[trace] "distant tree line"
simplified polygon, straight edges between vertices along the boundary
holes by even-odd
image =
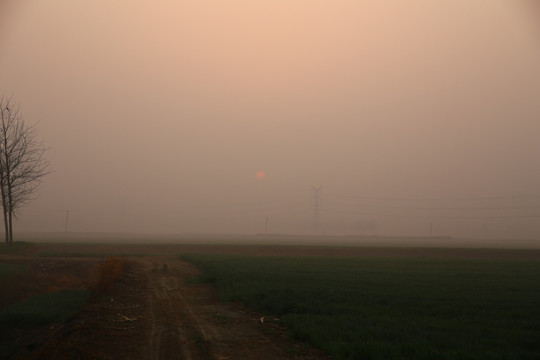
[[[18,209],[30,200],[40,184],[43,177],[49,173],[49,164],[44,155],[46,151],[42,141],[38,140],[38,131],[35,124],[31,125],[26,124],[22,116],[19,105],[14,103],[13,98],[1,97],[0,102],[0,193],[5,233],[5,242],[9,245],[13,245],[13,220]]]

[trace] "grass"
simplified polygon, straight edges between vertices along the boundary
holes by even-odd
[[[25,270],[26,268],[25,266],[12,264],[2,263],[0,263],[0,279],[13,275],[14,275]]]
[[[264,314],[279,317],[296,338],[321,348],[337,359],[539,359],[540,353],[540,263],[531,261],[475,260],[325,258],[257,257],[215,255],[185,255],[184,258],[197,264],[203,271],[202,281],[215,281],[223,301],[240,301]]]
[[[7,246],[5,242],[0,242],[0,254],[6,254],[19,252],[30,248],[36,244],[34,244],[29,242],[19,241],[15,241],[11,246]]]
[[[88,301],[90,292],[86,290],[60,290],[62,291],[41,294],[33,297],[4,309],[0,313],[0,328],[3,331],[13,327],[35,327],[64,321],[76,312],[83,305]]]
[[[94,258],[117,257],[142,257],[153,256],[148,254],[140,253],[124,253],[120,252],[116,253],[112,252],[111,253],[97,252],[76,252],[78,251],[67,252],[45,251],[38,254],[39,257],[46,258]]]
[[[0,311],[0,333],[4,335],[0,340],[0,358],[10,358],[17,349],[19,339],[15,339],[15,337],[31,334],[34,330],[50,324],[63,322],[78,311],[83,305],[87,303],[90,295],[90,291],[84,290],[60,290],[62,291],[41,294],[30,298],[22,302],[15,304]]]

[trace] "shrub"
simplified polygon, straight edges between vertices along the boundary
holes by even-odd
[[[97,277],[94,292],[95,297],[99,296],[110,290],[112,286],[121,275],[125,268],[126,260],[123,258],[113,257],[109,257],[102,261],[99,265],[97,271]]]

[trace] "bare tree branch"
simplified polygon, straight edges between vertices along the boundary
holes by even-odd
[[[33,195],[37,190],[43,177],[49,173],[49,164],[44,155],[46,150],[42,142],[38,140],[38,131],[36,125],[27,125],[24,121],[18,104],[14,104],[12,98],[0,98],[0,191],[3,213],[6,243],[13,244],[13,218],[16,214],[16,210],[31,200]]]

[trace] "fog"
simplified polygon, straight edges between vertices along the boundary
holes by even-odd
[[[388,235],[540,239],[540,10],[525,1],[504,0],[414,1],[285,0],[176,1],[122,0],[114,1],[24,0],[0,2],[0,96],[12,96],[20,104],[26,122],[38,122],[41,139],[46,143],[53,173],[46,177],[35,199],[20,211],[15,231],[65,231],[75,232],[222,233],[254,234],[263,232],[289,234]]]

